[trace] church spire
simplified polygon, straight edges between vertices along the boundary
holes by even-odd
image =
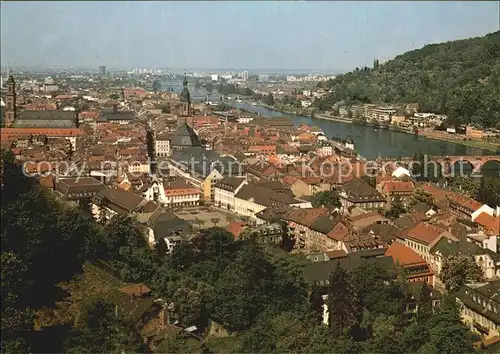
[[[183,114],[188,116],[191,115],[191,102],[190,93],[188,87],[187,75],[185,71],[182,91],[180,95],[180,99],[184,104],[184,112]]]

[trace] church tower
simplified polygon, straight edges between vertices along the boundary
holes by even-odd
[[[190,93],[188,89],[188,84],[186,72],[185,74],[183,84],[183,88],[181,93],[180,95],[180,99],[183,104],[183,115],[186,116],[191,116],[191,100]]]
[[[5,120],[5,126],[10,127],[14,121],[16,117],[16,97],[15,82],[12,73],[10,73],[7,82],[7,90],[5,106],[5,114],[4,112]]]

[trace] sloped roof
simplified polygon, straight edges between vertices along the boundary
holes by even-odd
[[[174,234],[183,234],[187,235],[187,234],[192,228],[190,223],[182,219],[181,219],[172,213],[162,212],[155,216],[153,220],[150,220],[151,222],[155,240],[159,240]]]
[[[497,233],[495,234],[500,235],[500,217],[498,216],[495,217],[488,214],[484,212],[482,212],[479,216],[475,218],[475,222],[480,225],[486,230],[492,233]]]
[[[371,202],[375,201],[386,202],[385,198],[376,190],[367,183],[359,178],[353,178],[352,180],[346,183],[342,186],[338,187],[340,191],[344,192],[349,200],[356,202]]]
[[[134,211],[142,205],[146,204],[146,200],[140,196],[130,192],[124,190],[118,189],[114,189],[106,186],[98,193],[98,197],[102,198],[106,198],[110,203],[110,207],[113,208],[113,204],[124,210],[129,213]]]
[[[424,243],[429,245],[436,241],[440,235],[444,233],[446,230],[435,226],[425,222],[421,222],[411,229],[406,232],[406,236],[417,241]]]
[[[81,177],[77,178],[62,178],[57,181],[56,186],[56,190],[60,192],[63,196],[67,197],[71,194],[88,192],[95,193],[99,192],[104,186],[101,182],[96,179],[92,177]]]
[[[403,266],[407,266],[420,264],[425,263],[425,260],[413,250],[402,243],[398,242],[393,242],[387,250],[385,254],[387,256],[392,256],[393,260]]]
[[[193,129],[186,123],[182,124],[175,132],[172,137],[170,142],[171,146],[187,147],[191,147],[202,146],[199,138]]]

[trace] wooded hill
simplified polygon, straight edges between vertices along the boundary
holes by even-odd
[[[486,35],[487,36],[427,45],[420,49],[407,52],[385,63],[379,65],[378,60],[374,60],[374,68],[357,68],[328,82],[328,88],[333,88],[334,92],[316,104],[321,108],[342,100],[348,104],[355,103],[419,103],[420,111],[448,114],[451,124],[477,123],[486,127],[500,127],[500,31]]]

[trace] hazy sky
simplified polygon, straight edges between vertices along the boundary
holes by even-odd
[[[26,2],[1,2],[1,52],[2,66],[11,61],[12,67],[33,66],[44,68],[67,67],[96,68],[100,63],[111,68],[153,67],[184,68],[242,68],[251,69],[266,68],[293,69],[350,70],[357,66],[372,65],[374,57],[385,61],[405,51],[421,47],[425,44],[484,35],[499,30],[499,5],[497,1],[483,2],[315,2],[311,1],[289,2],[148,2],[144,1],[130,2]]]

